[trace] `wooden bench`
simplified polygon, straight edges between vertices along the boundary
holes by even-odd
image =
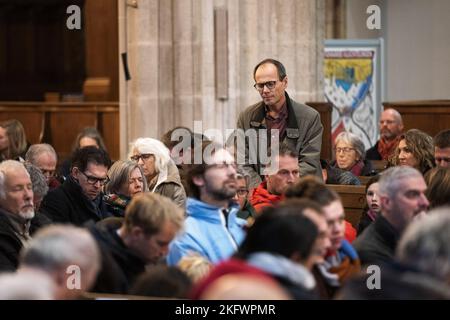
[[[353,227],[357,228],[363,210],[366,204],[365,189],[365,185],[335,185],[327,184],[327,187],[337,192],[340,196],[342,201],[346,216],[346,220],[350,222],[353,226]]]

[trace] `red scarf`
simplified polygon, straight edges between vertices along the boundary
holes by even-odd
[[[384,138],[380,138],[377,149],[382,158],[382,160],[388,160],[389,156],[391,156],[398,144],[400,139],[400,135],[398,137],[390,141],[385,140]]]

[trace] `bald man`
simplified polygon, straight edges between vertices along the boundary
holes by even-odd
[[[399,138],[404,128],[402,118],[400,114],[397,110],[393,109],[387,109],[382,112],[379,124],[380,124],[380,138],[373,147],[366,151],[366,159],[371,160],[387,160],[394,151],[399,141]]]

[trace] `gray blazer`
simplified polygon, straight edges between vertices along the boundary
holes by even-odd
[[[298,103],[291,99],[287,93],[285,93],[288,112],[286,135],[282,142],[285,143],[299,154],[299,159],[300,175],[303,176],[312,174],[322,178],[320,162],[320,156],[322,140],[323,127],[321,122],[320,115],[316,110],[306,105]],[[237,128],[245,130],[250,129],[265,129],[265,107],[262,101],[247,108],[240,113],[237,124]],[[241,167],[250,177],[250,188],[254,188],[262,181],[261,168],[261,163],[258,156],[257,164],[249,164],[248,159],[248,146],[247,142],[245,146],[246,158],[246,164]],[[256,148],[256,146],[250,146],[250,148]]]

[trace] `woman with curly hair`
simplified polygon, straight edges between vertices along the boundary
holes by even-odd
[[[411,129],[402,135],[394,155],[394,164],[402,166],[410,166],[415,168],[424,174],[429,170],[434,167],[434,146],[432,137],[420,130],[416,129]]]

